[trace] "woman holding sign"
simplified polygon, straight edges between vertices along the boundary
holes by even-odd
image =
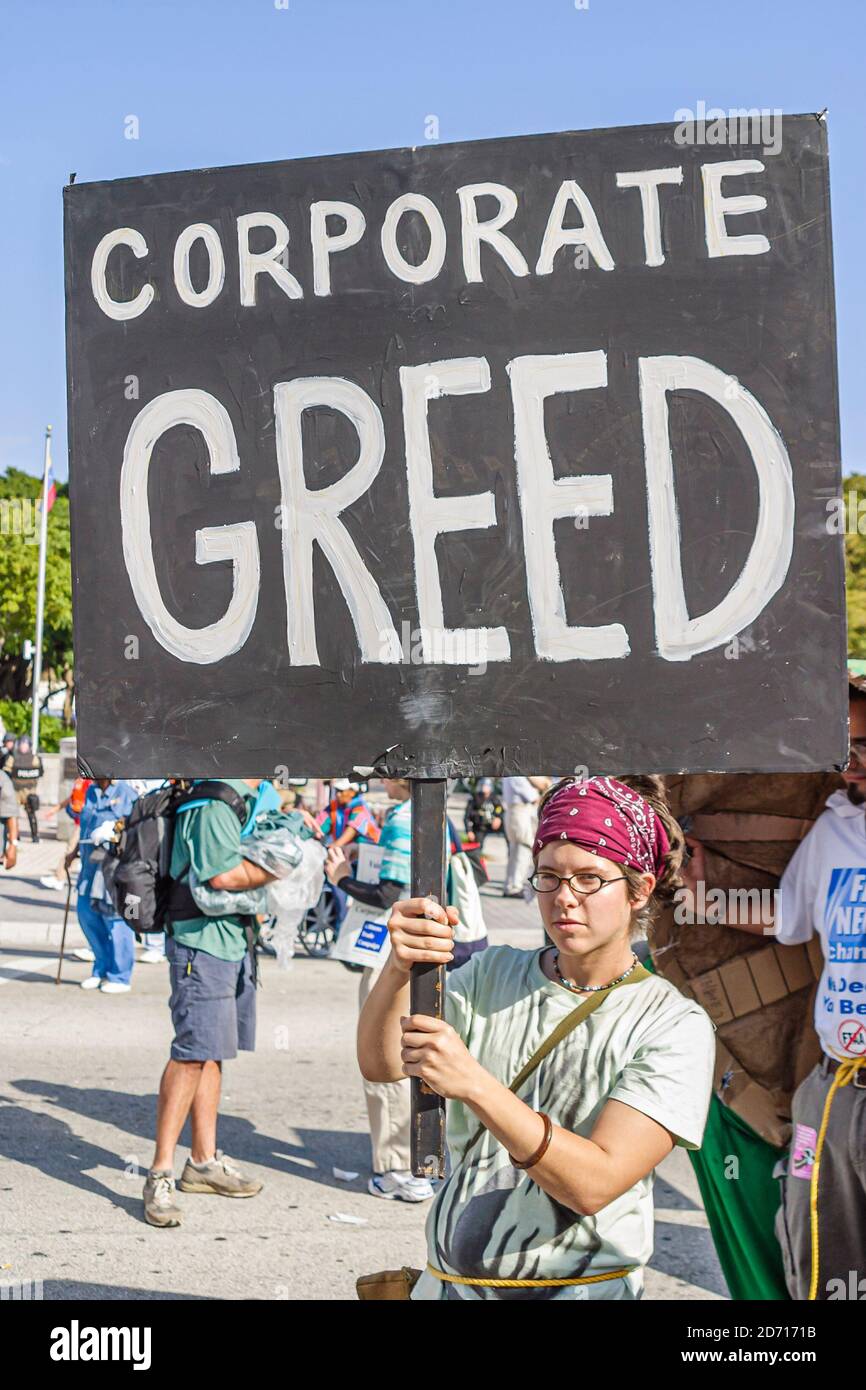
[[[566,778],[543,797],[531,881],[552,946],[526,952],[500,946],[479,954],[449,977],[444,1020],[409,1016],[409,973],[415,962],[448,963],[456,913],[423,898],[398,901],[388,922],[393,950],[363,1009],[359,1029],[359,1060],[364,1077],[381,1082],[416,1075],[449,1100],[447,1128],[452,1173],[440,1190],[427,1222],[428,1264],[411,1294],[414,1299],[637,1299],[642,1293],[643,1269],[652,1254],[652,1183],[654,1167],[677,1145],[700,1146],[710,1097],[714,1057],[713,1027],[703,1009],[639,965],[630,942],[644,929],[654,901],[670,896],[677,885],[684,840],[663,799],[659,780],[597,777],[582,782]]]

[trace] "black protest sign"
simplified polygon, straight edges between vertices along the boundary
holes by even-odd
[[[786,118],[774,146],[701,142],[700,131],[664,126],[506,139],[73,185],[65,191],[74,581],[80,757],[94,774],[332,775],[386,757],[392,771],[427,776],[498,771],[809,770],[845,760],[843,542],[830,521],[840,481],[826,128],[812,116]]]

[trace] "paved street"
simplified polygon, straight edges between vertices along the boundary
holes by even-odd
[[[131,995],[111,997],[77,988],[91,967],[67,958],[59,988],[54,985],[64,900],[37,881],[59,861],[62,847],[51,838],[36,848],[24,842],[17,870],[0,876],[0,1281],[42,1280],[45,1298],[232,1298],[353,1299],[356,1275],[380,1268],[422,1263],[425,1208],[374,1199],[365,1192],[370,1158],[363,1095],[353,1061],[357,977],[337,963],[297,957],[287,972],[264,960],[257,1051],[227,1065],[219,1145],[264,1181],[264,1193],[246,1203],[180,1194],[185,1223],[179,1230],[153,1230],[142,1221],[140,1195],[144,1172],[151,1159],[156,1090],[170,1040],[166,971],[163,965],[137,965]],[[646,1280],[647,1298],[714,1299],[727,1297],[688,1159],[680,1150],[662,1165],[656,1185],[656,1252]],[[540,940],[535,907],[485,891],[485,906],[492,941],[527,947]],[[487,840],[494,880],[501,883],[502,841]],[[72,910],[66,951],[83,943]],[[359,1176],[339,1182],[334,1168]]]

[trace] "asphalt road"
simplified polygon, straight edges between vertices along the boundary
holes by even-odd
[[[113,997],[78,989],[90,966],[67,959],[54,986],[64,898],[39,886],[38,876],[56,866],[62,847],[50,840],[37,847],[24,844],[19,869],[0,878],[0,1285],[32,1281],[45,1298],[163,1299],[168,1298],[353,1299],[357,1274],[423,1261],[425,1207],[375,1199],[366,1193],[370,1154],[363,1095],[354,1062],[357,978],[338,963],[297,957],[287,972],[264,960],[256,1052],[226,1065],[219,1146],[265,1182],[260,1196],[244,1202],[180,1194],[185,1224],[175,1230],[156,1230],[143,1223],[140,1196],[144,1173],[151,1160],[156,1091],[171,1039],[165,966],[137,964],[131,994]],[[727,1297],[689,1160],[679,1149],[659,1169],[656,1184],[656,1251],[645,1282],[647,1299],[715,1299]],[[519,901],[506,901],[486,889],[485,906],[491,940],[529,947],[541,939],[536,909]],[[501,842],[487,841],[495,881],[501,882]],[[83,942],[71,924],[66,949]],[[333,1170],[359,1174],[350,1181],[338,1181]]]

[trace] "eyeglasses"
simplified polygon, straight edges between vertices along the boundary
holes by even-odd
[[[596,893],[609,884],[626,880],[626,875],[607,880],[598,874],[590,872],[579,872],[567,877],[563,877],[550,871],[536,871],[529,877],[529,882],[535,892],[540,893],[557,892],[562,883],[567,883],[575,895],[586,896]]]

